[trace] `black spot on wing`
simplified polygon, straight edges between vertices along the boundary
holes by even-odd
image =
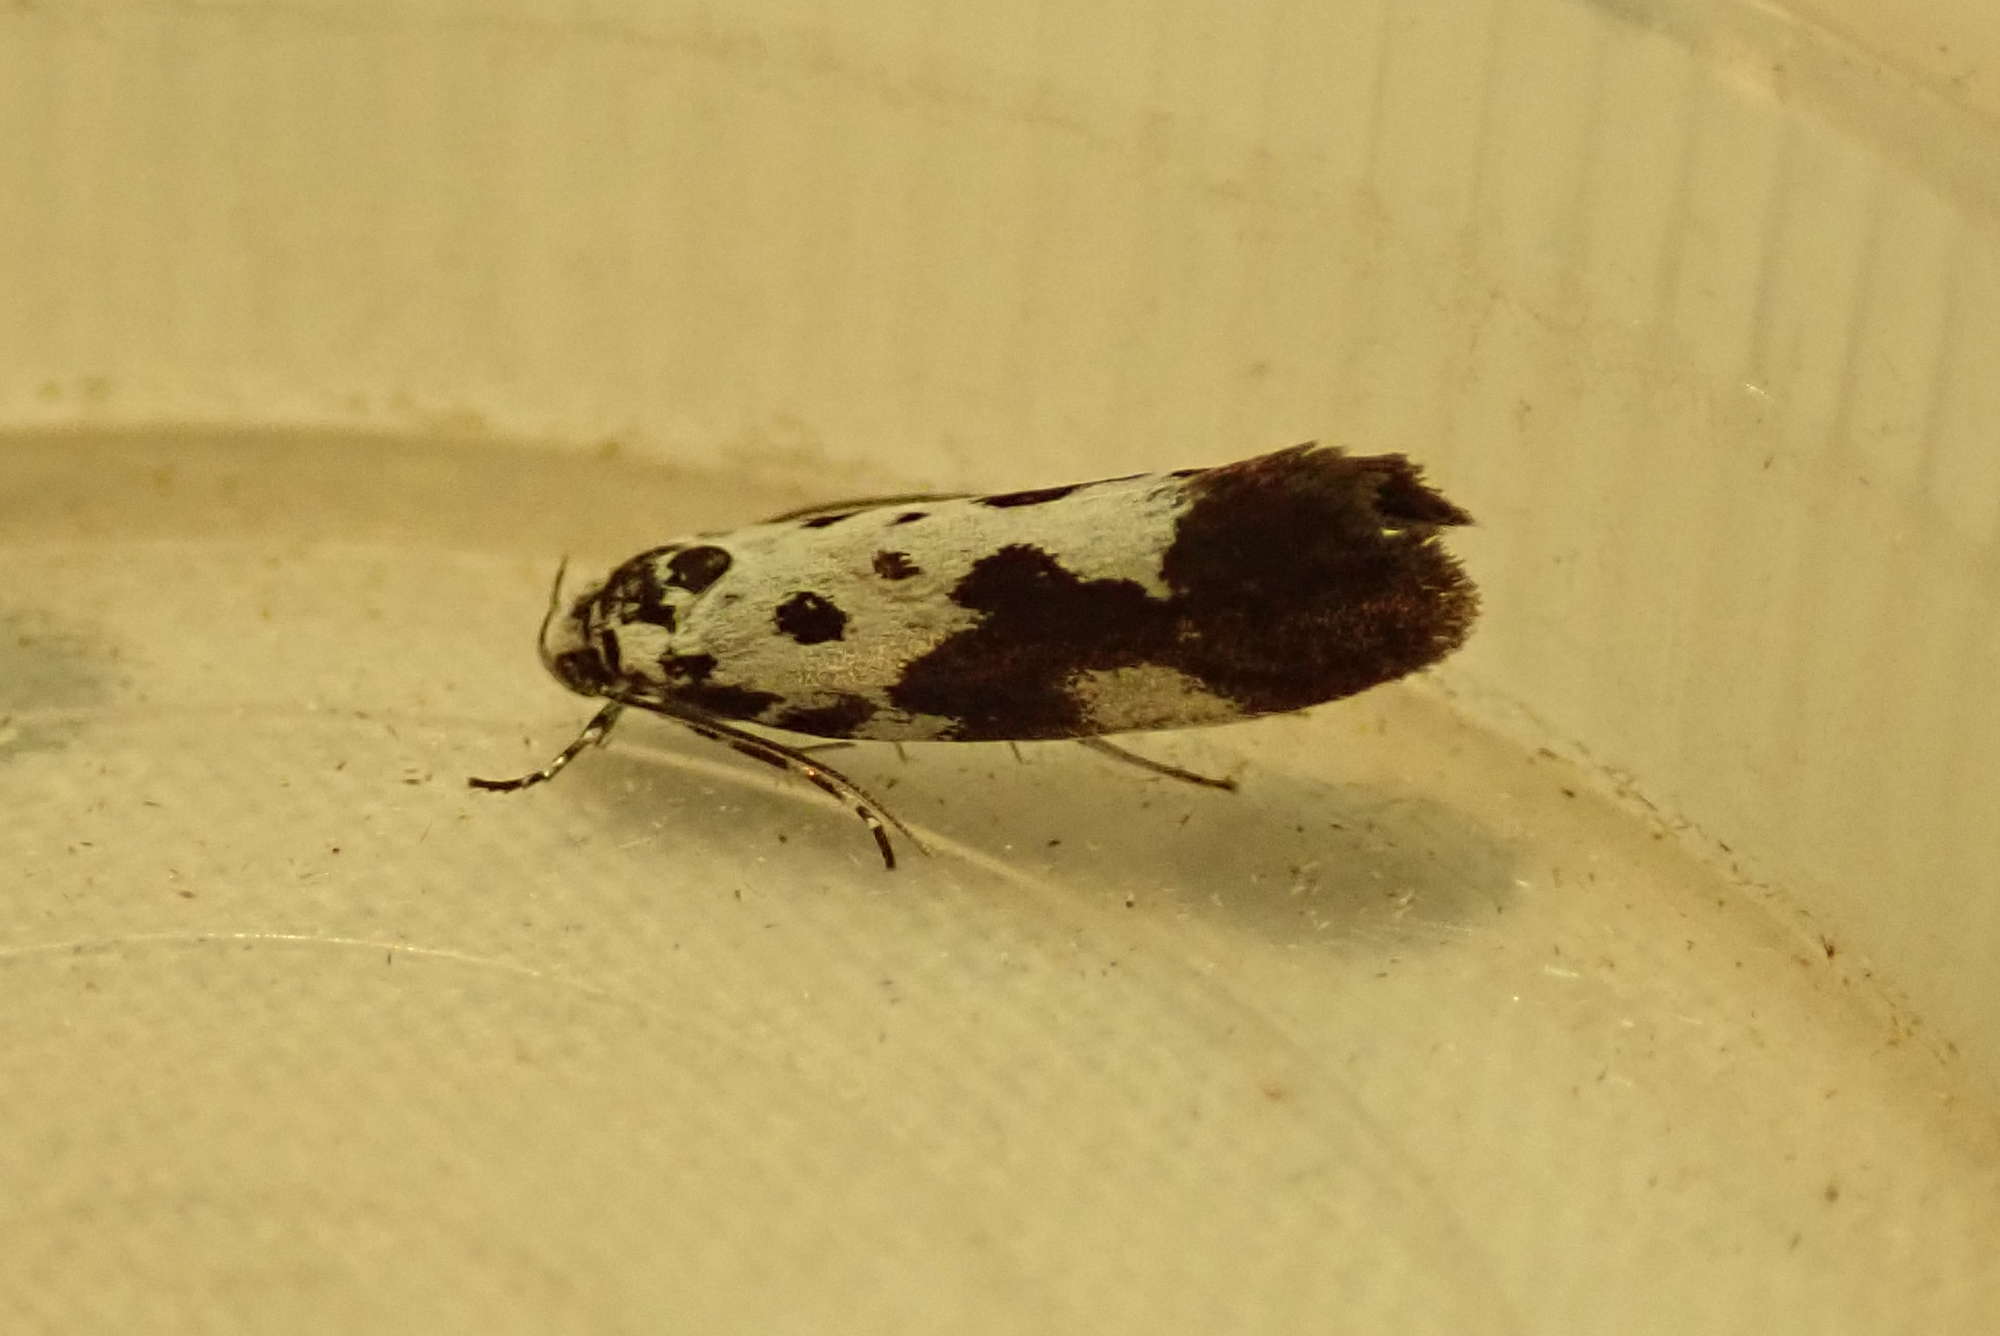
[[[872,559],[872,569],[878,577],[888,580],[902,580],[921,574],[921,569],[906,552],[883,550],[875,553]]]
[[[730,569],[733,559],[727,550],[713,545],[702,545],[688,548],[677,553],[669,560],[667,583],[692,593],[699,593],[705,590]]]
[[[641,622],[661,626],[670,631],[675,630],[675,612],[666,601],[666,589],[657,573],[658,558],[679,552],[677,545],[651,550],[627,561],[612,572],[597,598],[605,621]]]
[[[1065,485],[986,496],[977,498],[977,504],[995,508],[1009,508],[1042,504],[1066,497],[1086,484]]]
[[[828,527],[838,523],[860,512],[856,511],[846,511],[830,514],[813,516],[800,521],[800,527],[808,529],[816,529]]]
[[[661,660],[662,670],[670,681],[700,683],[705,682],[712,674],[717,664],[716,657],[706,654],[670,654]]]
[[[773,727],[827,738],[848,738],[879,711],[874,703],[859,695],[843,694],[826,706],[796,707],[781,712],[770,721]]]
[[[665,692],[672,700],[713,716],[731,719],[757,719],[783,699],[779,694],[712,680],[719,664],[714,656],[706,654],[670,654],[660,659],[660,666],[668,682]]]
[[[778,629],[803,646],[843,639],[848,617],[837,605],[822,595],[811,591],[801,591],[792,594],[776,607],[774,617]]]
[[[928,517],[929,512],[919,511],[907,511],[897,516],[891,523],[895,526],[919,521]]]
[[[1091,731],[1067,685],[1074,673],[1157,661],[1170,650],[1174,625],[1166,602],[1151,598],[1132,580],[1082,580],[1039,547],[1013,544],[978,560],[952,592],[954,602],[986,614],[977,625],[950,637],[910,664],[888,695],[897,708],[956,720],[952,736],[965,740],[1069,737]]]
[[[675,700],[717,717],[741,720],[757,720],[783,699],[779,694],[728,684],[704,682],[674,688],[671,694]]]

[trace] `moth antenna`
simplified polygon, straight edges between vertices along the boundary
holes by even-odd
[[[558,567],[551,585],[548,604],[537,636],[538,652],[546,669],[554,673],[555,667],[548,643],[548,635],[560,605],[562,586],[567,566],[568,557],[565,553],[559,561]]]

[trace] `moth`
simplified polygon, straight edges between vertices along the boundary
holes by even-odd
[[[471,779],[477,789],[516,791],[551,779],[588,747],[605,743],[624,709],[647,709],[752,758],[795,772],[852,810],[868,827],[886,867],[896,867],[890,827],[921,849],[915,834],[851,780],[806,751],[753,728],[836,741],[1075,741],[1180,780],[1235,787],[1139,756],[1104,740],[1109,735],[1220,724],[1332,702],[1434,664],[1463,643],[1478,613],[1477,590],[1438,536],[1471,520],[1401,455],[1357,456],[1307,443],[1236,463],[991,495],[906,497],[814,507],[746,528],[679,539],[631,557],[563,606],[560,570],[538,638],[542,663],[570,691],[605,702],[574,740],[542,768],[511,780]]]

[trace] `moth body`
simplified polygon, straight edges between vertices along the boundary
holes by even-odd
[[[775,764],[789,765],[858,809],[893,866],[878,806],[830,769],[741,725],[837,740],[965,741],[1078,739],[1230,722],[1332,701],[1431,665],[1462,644],[1477,613],[1477,592],[1437,536],[1470,518],[1426,483],[1402,455],[1363,457],[1307,444],[1233,464],[985,496],[855,503],[664,544],[631,558],[552,612],[541,634],[543,662],[569,689],[610,702],[592,724],[599,742],[622,705],[654,710]],[[582,738],[541,773],[483,787],[522,787],[551,775],[587,743]]]

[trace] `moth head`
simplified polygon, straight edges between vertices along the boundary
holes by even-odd
[[[598,590],[587,590],[572,601],[566,612],[562,606],[562,586],[567,564],[566,556],[556,572],[538,639],[540,658],[549,672],[567,688],[584,696],[601,695],[612,679],[611,667],[592,633],[592,617]]]

